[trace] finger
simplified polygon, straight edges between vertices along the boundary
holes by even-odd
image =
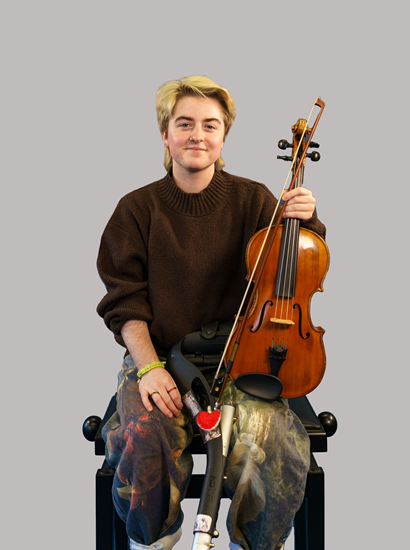
[[[297,209],[290,209],[285,211],[283,217],[284,218],[291,218],[305,220],[305,221],[311,219],[314,209],[309,209],[303,210],[299,208]]]
[[[167,392],[170,397],[178,409],[182,409],[183,407],[182,399],[179,391],[177,387],[173,386],[172,388],[168,389],[167,388]]]
[[[162,396],[159,392],[155,392],[150,396],[152,400],[161,412],[167,416],[168,418],[172,418],[174,415],[177,416],[179,415],[179,411],[176,408],[172,401],[168,398],[168,403],[166,403]]]
[[[312,194],[310,190],[304,187],[297,187],[290,191],[286,191],[282,196],[283,200],[288,201],[296,197],[303,197],[303,196],[307,197],[312,196]]]
[[[285,210],[286,213],[295,212],[308,212],[313,213],[314,209],[314,205],[310,203],[298,203],[300,202],[293,204],[288,204]]]
[[[161,397],[167,408],[171,411],[174,416],[178,416],[180,411],[170,394],[165,390],[163,391],[165,392],[161,392]],[[176,394],[176,391],[173,391],[172,394]]]
[[[312,195],[298,195],[293,197],[286,201],[287,203],[287,207],[291,205],[295,205],[299,204],[304,205],[315,205],[316,201]]]
[[[153,408],[152,403],[151,403],[149,398],[149,394],[146,390],[142,391],[140,389],[141,402],[142,400],[143,405],[146,409],[148,412],[152,412]]]
[[[286,208],[284,213],[284,217],[300,218],[305,220],[310,219],[314,212],[316,201],[312,196],[299,196],[294,198],[287,202]]]

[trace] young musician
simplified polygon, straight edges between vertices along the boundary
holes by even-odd
[[[165,149],[166,174],[162,179],[131,192],[120,201],[102,235],[97,268],[108,291],[97,309],[119,343],[127,349],[119,377],[117,412],[104,428],[107,460],[116,470],[113,491],[115,507],[126,523],[132,550],[149,548],[171,549],[181,537],[182,513],[179,505],[188,485],[192,467],[192,457],[186,449],[192,437],[192,427],[182,407],[181,397],[175,382],[159,360],[182,337],[213,321],[231,320],[236,313],[246,286],[245,252],[248,241],[258,230],[268,226],[277,201],[263,184],[225,173],[221,153],[225,139],[235,118],[235,104],[228,91],[203,75],[165,83],[158,91],[156,103],[159,126]],[[281,548],[291,529],[293,518],[302,501],[309,464],[309,439],[302,425],[283,400],[267,403],[243,394],[229,382],[223,399],[238,408],[227,472],[227,491],[233,497],[228,520],[231,549],[258,550]],[[312,193],[304,188],[297,188],[283,195],[287,203],[285,217],[299,218],[302,225],[324,237],[325,228],[317,218]]]

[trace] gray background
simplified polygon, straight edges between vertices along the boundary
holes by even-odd
[[[262,2],[175,2],[40,1],[3,2],[0,15],[1,64],[2,298],[2,459],[3,540],[9,550],[29,546],[30,541],[44,549],[94,549],[94,473],[101,463],[81,434],[82,421],[90,414],[102,414],[115,387],[123,353],[94,311],[104,291],[94,266],[100,235],[119,198],[129,191],[163,176],[163,147],[157,127],[154,103],[156,90],[164,81],[192,74],[205,74],[228,88],[235,97],[238,115],[222,153],[229,172],[262,181],[278,194],[289,166],[276,160],[278,139],[290,137],[290,127],[300,117],[306,117],[317,94],[327,103],[315,140],[321,143],[322,162],[307,166],[305,184],[316,196],[319,215],[326,225],[332,264],[321,295],[313,296],[312,321],[324,327],[328,363],[325,379],[310,397],[316,411],[332,410],[339,420],[340,429],[319,461],[326,471],[328,550],[410,548],[406,533],[409,489],[407,411],[404,404],[408,394],[408,273],[407,214],[409,199],[407,167],[408,135],[408,9],[406,2]],[[197,503],[188,501],[185,534],[188,542]],[[217,543],[217,548],[227,548],[226,534]]]

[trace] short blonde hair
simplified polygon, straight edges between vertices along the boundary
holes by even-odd
[[[227,135],[234,121],[236,114],[236,110],[234,101],[228,90],[224,88],[205,76],[189,76],[181,79],[164,83],[159,89],[156,96],[156,106],[159,129],[161,133],[167,135],[169,122],[175,108],[177,101],[183,97],[192,95],[204,98],[214,98],[220,103],[224,118],[224,140]],[[165,153],[164,166],[168,172],[172,166],[172,158],[168,148],[165,146]],[[226,165],[220,155],[216,162],[216,166],[221,169]]]

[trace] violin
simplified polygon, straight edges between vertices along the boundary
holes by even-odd
[[[221,385],[216,373],[211,391],[212,395],[219,395],[217,408],[229,375],[240,390],[259,398],[273,400],[279,397],[290,398],[305,395],[317,387],[324,375],[326,364],[326,356],[323,341],[324,328],[313,326],[310,315],[310,307],[313,294],[323,291],[323,282],[329,267],[329,251],[323,239],[313,232],[300,227],[300,220],[287,218],[280,224],[286,205],[282,198],[278,204],[281,208],[276,225],[272,226],[276,211],[272,217],[271,225],[255,234],[248,244],[246,254],[249,288],[254,285],[244,315],[238,313],[221,362],[227,368]],[[278,145],[282,150],[292,146],[292,157],[277,157],[292,162],[290,171],[293,175],[289,190],[303,185],[306,157],[315,162],[321,158],[318,152],[307,153],[309,148],[319,148],[318,144],[311,141],[325,105],[319,97],[314,104],[321,108],[313,127],[309,128],[307,120],[301,119],[292,127],[293,139],[291,145],[285,140],[280,140]],[[281,196],[285,193],[286,180]]]

